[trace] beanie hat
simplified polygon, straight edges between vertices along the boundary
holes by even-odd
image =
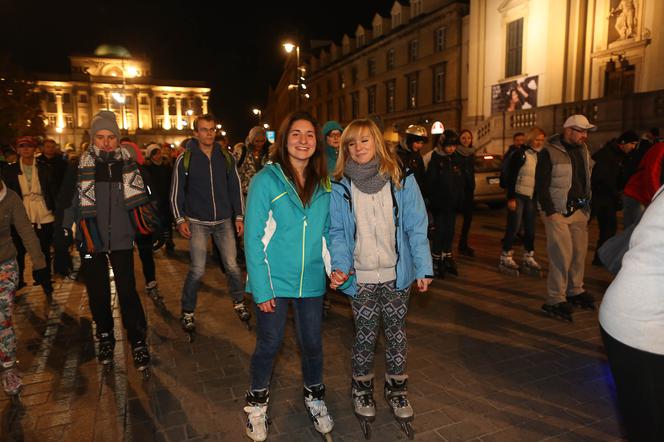
[[[95,136],[98,131],[103,130],[109,130],[120,140],[120,133],[116,118],[116,116],[114,112],[106,110],[102,110],[95,115],[92,120],[91,125],[90,131],[91,141],[94,143]]]
[[[322,129],[322,132],[323,136],[327,136],[331,131],[336,130],[342,132],[343,130],[342,126],[336,121],[332,120],[330,120],[325,123]]]
[[[149,144],[146,149],[146,158],[150,159],[155,152],[161,150],[161,148],[158,144],[155,143]]]
[[[634,142],[638,142],[639,140],[638,134],[634,131],[633,130],[629,130],[620,135],[618,139],[618,143],[621,144],[626,144]]]
[[[449,129],[445,129],[443,133],[438,142],[439,145],[443,147],[454,145],[458,144],[458,137],[457,133],[453,130]]]
[[[31,136],[22,136],[17,139],[15,143],[16,147],[37,147],[37,142],[35,138]]]

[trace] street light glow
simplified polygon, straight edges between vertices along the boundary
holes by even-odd
[[[221,135],[224,136],[226,136],[227,132],[226,134],[226,131],[221,131]]]
[[[252,111],[255,115],[259,115],[261,113],[260,109],[255,108],[253,109],[252,110]]]
[[[114,100],[119,103],[122,104],[124,104],[126,99],[124,95],[116,92],[115,92],[111,94]]]
[[[130,77],[136,77],[140,74],[139,73],[138,69],[134,66],[129,66],[127,69],[127,76]]]
[[[269,129],[269,124],[265,123],[264,125],[263,123],[263,127],[266,129]]]
[[[291,53],[296,46],[293,44],[289,42],[282,44],[287,53]]]
[[[186,113],[188,116],[192,116],[193,115],[193,111],[192,109],[188,109],[186,112]]]
[[[59,126],[57,127],[56,128],[56,132],[60,134],[61,133],[63,132],[63,128]]]
[[[216,127],[217,131],[218,130],[222,128],[222,125],[221,124],[217,124]]]

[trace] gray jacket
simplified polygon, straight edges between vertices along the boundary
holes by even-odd
[[[41,250],[39,241],[28,218],[21,198],[4,184],[0,193],[0,263],[15,258],[17,254],[11,235],[11,227],[13,226],[19,235],[33,262],[33,269],[38,270],[44,268],[46,265],[44,256]]]

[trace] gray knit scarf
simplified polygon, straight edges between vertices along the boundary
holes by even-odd
[[[475,149],[473,145],[466,147],[459,143],[457,146],[456,151],[458,151],[462,156],[467,157],[475,153]]]
[[[345,165],[344,173],[359,190],[367,194],[374,194],[380,191],[388,180],[379,173],[379,162],[377,157],[374,157],[374,159],[364,164],[359,164],[349,158]]]

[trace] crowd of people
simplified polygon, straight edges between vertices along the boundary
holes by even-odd
[[[225,275],[234,312],[247,323],[252,315],[246,292],[252,297],[257,328],[246,401],[247,436],[258,441],[267,439],[270,381],[276,356],[281,346],[289,309],[293,309],[302,365],[304,405],[317,431],[328,436],[335,425],[324,400],[322,325],[331,289],[349,296],[356,329],[350,360],[352,404],[366,436],[376,415],[374,355],[382,321],[385,340],[384,395],[396,420],[410,437],[414,411],[408,399],[406,319],[411,286],[424,293],[434,278],[460,274],[453,248],[457,216],[463,218],[456,252],[471,259],[476,255],[469,242],[474,206],[476,148],[471,130],[446,130],[434,139],[429,151],[427,129],[417,124],[408,126],[398,146],[388,146],[378,125],[371,119],[357,119],[344,126],[333,120],[321,125],[307,112],[291,113],[280,126],[274,146],[269,144],[264,127],[252,127],[244,142],[231,145],[227,136],[217,134],[215,117],[206,113],[195,118],[192,135],[177,149],[151,142],[142,149],[129,138],[122,138],[114,113],[102,110],[91,120],[90,140],[77,151],[60,152],[54,140],[21,136],[0,160],[0,358],[4,391],[15,396],[22,387],[16,366],[16,342],[11,319],[15,293],[25,286],[25,254],[31,255],[34,284],[41,286],[49,303],[53,298],[52,273],[83,278],[96,330],[99,364],[111,368],[115,348],[109,267],[113,270],[122,319],[137,370],[148,373],[150,360],[146,318],[136,286],[134,247],[139,253],[147,296],[163,307],[157,283],[154,249],[163,245],[169,254],[174,251],[173,228],[189,243],[190,262],[181,293],[181,324],[193,340],[198,289],[205,272],[210,238]],[[572,321],[574,308],[595,308],[595,298],[584,289],[585,260],[588,249],[588,222],[596,216],[600,233],[596,249],[618,233],[617,213],[623,209],[625,226],[637,225],[621,271],[607,293],[600,316],[601,328],[630,435],[651,427],[661,414],[661,382],[645,375],[663,367],[661,339],[646,337],[664,333],[657,274],[658,214],[663,204],[658,192],[664,180],[664,144],[655,128],[644,138],[629,129],[591,155],[587,136],[597,128],[582,114],[569,116],[558,133],[550,135],[537,127],[513,135],[513,143],[504,155],[500,183],[506,193],[507,217],[498,264],[500,271],[517,276],[520,270],[540,276],[544,271],[535,258],[535,229],[538,213],[545,228],[548,263],[544,313]],[[648,287],[640,309],[630,305],[626,295],[645,282]],[[652,414],[631,413],[642,394],[652,398]],[[523,264],[515,262],[513,246],[523,244]],[[72,249],[81,256],[80,269],[73,269]],[[644,256],[653,258],[650,271],[641,266]],[[603,265],[597,253],[592,264]],[[246,263],[246,284],[242,267]]]

